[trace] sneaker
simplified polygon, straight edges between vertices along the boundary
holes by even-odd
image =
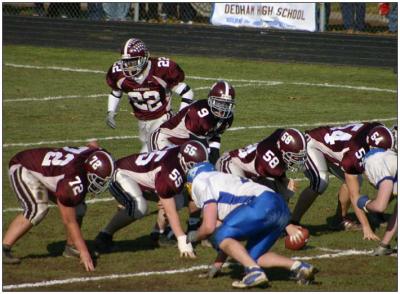
[[[290,278],[297,281],[297,283],[303,285],[307,285],[313,282],[315,278],[315,275],[318,271],[315,267],[307,263],[303,262],[301,262],[299,266],[294,270],[291,272],[291,276]]]
[[[94,241],[94,245],[97,253],[108,253],[112,252],[113,246],[113,239],[112,241],[113,236],[107,233],[103,232],[99,232]]]
[[[67,258],[80,258],[80,253],[76,248],[74,245],[70,245],[66,244],[65,248],[62,255]]]
[[[244,288],[248,288],[262,285],[267,286],[269,282],[267,277],[263,270],[261,268],[257,267],[252,267],[254,268],[246,269],[246,274],[241,281],[234,281],[231,285],[235,288],[239,288],[243,289]]]
[[[3,245],[3,250],[2,255],[3,263],[6,264],[19,264],[21,263],[21,259],[18,258],[13,256],[11,252],[11,248]]]
[[[389,255],[393,253],[393,249],[390,248],[390,245],[385,245],[381,243],[380,243],[378,247],[374,249],[373,253],[372,251],[372,256],[382,256]]]

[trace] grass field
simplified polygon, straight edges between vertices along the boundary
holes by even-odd
[[[118,117],[115,131],[105,125],[108,89],[105,83],[105,72],[118,56],[118,53],[109,52],[14,46],[3,46],[3,146],[2,164],[3,198],[2,227],[4,231],[17,212],[18,204],[10,189],[7,175],[9,159],[18,151],[39,146],[83,145],[91,138],[98,138],[100,143],[117,158],[139,151],[136,120],[130,115],[131,110],[124,96]],[[352,121],[381,120],[391,126],[397,119],[397,76],[389,69],[267,62],[182,56],[169,56],[180,64],[187,74],[186,80],[195,91],[195,98],[206,98],[208,87],[218,78],[230,79],[236,89],[237,105],[234,126],[222,136],[222,150],[228,150],[258,141],[280,126],[295,126],[303,130],[324,124],[343,123]],[[223,277],[213,280],[198,279],[201,268],[210,263],[215,255],[213,249],[197,246],[197,260],[180,260],[177,248],[155,248],[148,237],[155,220],[155,206],[152,202],[150,215],[117,233],[115,239],[120,250],[114,253],[103,255],[98,259],[96,271],[87,274],[77,261],[62,257],[65,234],[57,209],[52,208],[43,222],[28,233],[14,248],[15,255],[24,258],[19,266],[3,265],[3,290],[8,291],[232,291],[231,285],[232,279],[241,277],[238,267],[226,268]],[[273,249],[285,255],[306,258],[320,269],[315,285],[299,286],[288,279],[286,270],[267,270],[272,287],[268,289],[256,289],[252,291],[398,291],[398,277],[397,256],[373,257],[366,254],[378,243],[363,240],[360,232],[331,231],[327,223],[332,221],[336,208],[336,194],[340,183],[333,178],[327,192],[317,200],[302,221],[310,229],[311,238],[307,249],[295,252],[284,249],[283,240],[278,240]],[[116,209],[116,202],[105,192],[99,201],[90,204],[82,229],[90,249],[97,233],[108,221]],[[374,189],[364,182],[363,192],[374,195]],[[292,209],[298,196],[296,196],[289,202]],[[384,228],[378,228],[378,235],[383,236]],[[301,180],[300,190],[308,183]],[[182,211],[182,220],[186,220],[186,211]],[[175,110],[180,99],[174,99]]]

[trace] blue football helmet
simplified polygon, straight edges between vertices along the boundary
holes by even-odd
[[[196,164],[188,171],[187,176],[187,181],[188,183],[192,183],[195,177],[201,173],[204,172],[209,172],[216,171],[215,166],[208,162],[201,162]]]

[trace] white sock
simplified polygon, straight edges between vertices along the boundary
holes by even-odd
[[[290,269],[291,271],[295,271],[297,269],[301,266],[301,262],[299,261],[295,261],[291,267]]]

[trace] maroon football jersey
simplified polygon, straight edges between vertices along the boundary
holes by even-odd
[[[167,121],[164,122],[159,128],[163,134],[169,135],[169,141],[176,145],[180,145],[190,140],[190,135],[194,135],[198,138],[207,140],[208,142],[213,141],[220,141],[220,135],[233,124],[233,115],[227,119],[222,119],[213,115],[206,99],[199,100],[182,109],[175,115]]]
[[[88,183],[86,174],[82,167],[85,160],[94,152],[99,150],[99,148],[79,147],[64,147],[62,148],[41,148],[25,150],[16,154],[10,161],[9,165],[10,167],[15,164],[19,164],[37,175],[37,176],[46,188],[60,200],[65,206],[75,206],[83,200],[87,192]]]
[[[116,165],[117,169],[123,169],[135,173],[130,175],[139,185],[143,191],[148,191],[155,192],[162,198],[171,198],[182,191],[186,180],[186,176],[179,162],[178,155],[180,148],[179,146],[175,146],[158,151],[147,153],[134,154],[117,160]]]
[[[128,94],[128,98],[136,117],[140,120],[151,120],[159,118],[171,109],[171,89],[184,80],[185,76],[183,70],[173,61],[163,56],[158,58],[150,58],[148,62],[149,70],[144,69],[144,74],[148,74],[141,84],[132,79],[125,77],[122,71],[122,67],[120,61],[115,62],[108,71],[106,77],[107,84],[114,90],[121,91]]]
[[[284,129],[278,129],[269,136],[258,143],[249,145],[244,148],[230,151],[229,154],[231,157],[241,161],[244,167],[248,167],[244,171],[247,177],[253,178],[260,177],[258,176],[277,178],[285,175],[286,165],[283,160],[281,152],[277,149],[277,143]]]
[[[320,150],[328,161],[341,167],[346,173],[353,174],[360,174],[363,172],[362,159],[369,150],[369,147],[366,141],[366,137],[371,129],[380,124],[376,122],[370,123],[364,122],[362,123],[348,124],[348,125],[336,127],[326,126],[320,127],[307,131],[306,134],[324,145]]]

